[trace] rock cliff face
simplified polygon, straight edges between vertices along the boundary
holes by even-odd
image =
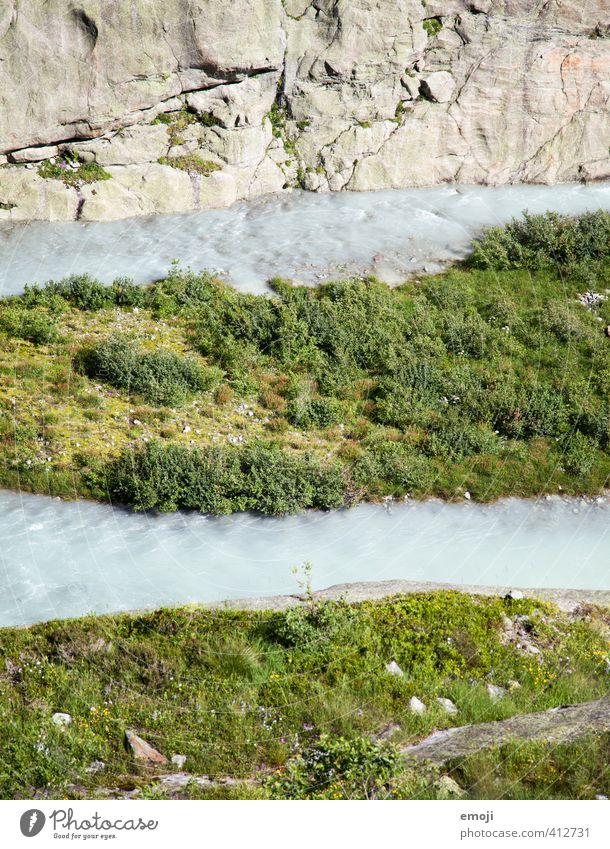
[[[430,185],[451,181],[492,184],[610,178],[610,0],[361,0],[6,0],[0,7],[0,219],[110,219],[150,213],[188,211],[297,186],[316,191],[363,190]]]

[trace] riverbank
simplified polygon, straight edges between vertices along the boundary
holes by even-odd
[[[350,604],[310,597],[305,587],[306,603],[283,611],[235,611],[186,608],[112,617],[92,617],[0,632],[0,733],[9,743],[0,749],[0,796],[8,798],[176,798],[441,798],[448,793],[469,798],[592,798],[610,791],[610,776],[604,761],[606,736],[597,736],[594,722],[581,739],[559,746],[515,743],[451,760],[440,769],[402,760],[399,753],[436,730],[520,716],[567,704],[596,700],[607,693],[608,638],[610,627],[607,610],[583,603],[568,614],[541,600],[476,596],[450,591],[424,592]],[[324,765],[312,774],[312,761]]]
[[[195,509],[213,515],[250,510],[280,516],[312,508],[329,509],[393,497],[492,500],[553,494],[599,496],[610,478],[608,344],[610,267],[607,247],[610,216],[602,212],[575,217],[535,216],[482,236],[467,264],[390,289],[375,280],[346,280],[311,289],[275,279],[272,298],[237,293],[210,274],[173,269],[165,280],[144,289],[123,278],[106,288],[85,274],[1,302],[0,395],[1,403],[0,483],[6,487],[69,498],[82,497],[128,505],[137,510]]]
[[[526,209],[537,214],[549,211],[576,216],[599,209],[610,210],[610,183],[589,184],[517,185],[498,187],[455,185],[424,189],[320,194],[294,190],[280,195],[237,203],[227,210],[209,210],[193,214],[148,216],[115,223],[57,222],[0,223],[0,294],[20,294],[25,286],[84,272],[108,285],[118,277],[127,276],[142,285],[164,278],[174,258],[195,270],[208,269],[239,290],[256,294],[269,293],[267,281],[279,275],[310,286],[351,275],[372,275],[393,285],[426,271],[436,273],[450,263],[466,258],[472,242],[484,226],[504,225]]]
[[[225,610],[259,611],[263,610],[282,611],[310,604],[312,600],[317,603],[342,601],[350,605],[366,601],[378,601],[392,596],[439,592],[459,592],[470,596],[497,597],[519,599],[525,598],[550,603],[562,612],[572,613],[582,606],[592,605],[602,608],[610,607],[610,590],[555,588],[531,588],[517,589],[513,586],[454,584],[443,582],[390,580],[386,581],[368,581],[340,584],[317,591],[281,596],[272,596],[226,601],[205,606]]]

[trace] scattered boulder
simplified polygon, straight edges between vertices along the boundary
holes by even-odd
[[[415,696],[412,696],[409,702],[409,708],[411,712],[421,716],[427,709],[425,704],[421,700]]]
[[[467,795],[463,788],[452,778],[447,774],[441,776],[435,784],[438,794],[439,799],[463,798]]]
[[[151,764],[167,764],[167,758],[134,732],[128,729],[125,733],[125,738],[126,744],[137,760],[145,761]]]
[[[577,299],[582,305],[588,309],[592,309],[600,304],[605,300],[604,296],[598,293],[588,291],[584,293],[578,294]]]
[[[70,714],[61,712],[57,712],[52,715],[51,720],[56,727],[60,727],[64,728],[72,723],[72,718]]]
[[[187,756],[179,754],[174,754],[171,758],[171,763],[175,765],[180,769],[182,769],[187,761]]]
[[[494,684],[488,683],[486,687],[487,692],[493,702],[495,703],[499,701],[505,697],[508,691],[504,688]]]
[[[69,794],[75,798],[84,799],[87,797],[87,788],[80,784],[68,784],[66,788]]]
[[[404,672],[396,662],[393,660],[386,665],[385,669],[388,674],[395,676],[400,677],[404,676]]]
[[[437,697],[436,702],[442,707],[444,711],[450,715],[455,715],[459,712],[456,706],[450,699],[442,697]]]

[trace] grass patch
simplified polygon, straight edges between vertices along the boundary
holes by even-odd
[[[213,172],[221,170],[221,166],[214,162],[209,160],[205,160],[196,154],[186,154],[186,155],[174,157],[162,157],[158,160],[160,164],[167,165],[186,172],[190,174],[199,174],[203,176],[208,176]]]
[[[78,163],[78,157],[65,154],[56,162],[45,161],[38,168],[38,175],[44,179],[50,179],[61,180],[66,186],[74,187],[110,179],[111,175],[95,162],[78,164],[76,168],[72,166]]]
[[[48,623],[25,629],[0,630],[0,792],[4,799],[31,798],[43,792],[51,798],[96,797],[109,790],[138,788],[144,798],[164,797],[154,782],[155,771],[179,770],[171,765],[151,770],[138,765],[124,747],[125,730],[134,730],[168,757],[177,752],[187,757],[186,770],[195,775],[229,775],[255,781],[249,786],[211,790],[191,786],[179,794],[185,797],[366,798],[436,798],[436,775],[401,766],[394,747],[412,742],[438,728],[501,718],[601,696],[607,691],[608,616],[592,608],[570,617],[543,603],[468,596],[446,592],[399,597],[352,606],[339,602],[306,605],[283,612],[245,613],[184,609]],[[490,754],[449,767],[471,799],[520,796],[589,798],[608,789],[608,768],[595,769],[607,755],[607,739],[551,750],[527,747]],[[531,638],[541,651],[535,658],[501,638],[502,617],[527,621]],[[495,704],[484,689],[489,681],[512,690]],[[408,702],[414,694],[428,706],[421,717],[409,712]],[[56,711],[71,714],[71,725],[58,729],[50,719]],[[458,715],[447,715],[435,700],[440,696],[453,699]],[[391,723],[397,727],[390,742],[369,739]],[[393,659],[402,667],[404,677],[389,676],[384,666]]]
[[[423,28],[429,38],[434,38],[442,29],[443,25],[441,19],[438,17],[432,17],[423,20],[422,23]]]

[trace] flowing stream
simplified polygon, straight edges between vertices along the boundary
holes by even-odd
[[[236,288],[256,292],[265,291],[267,279],[278,275],[310,283],[347,273],[372,272],[389,283],[399,282],[409,273],[426,268],[432,271],[466,254],[472,239],[483,226],[506,222],[526,209],[532,212],[554,211],[574,213],[610,207],[610,184],[583,185],[567,184],[555,186],[449,187],[364,193],[313,194],[297,191],[237,204],[228,209],[169,216],[146,217],[108,223],[40,222],[0,226],[0,294],[18,293],[26,283],[40,283],[72,273],[89,272],[105,283],[125,275],[142,284],[164,276],[174,258],[196,270],[208,269],[222,272]]]
[[[473,584],[594,589],[608,589],[610,537],[610,503],[606,500],[547,498],[538,502],[509,499],[493,505],[430,502],[369,505],[329,513],[311,512],[295,517],[274,519],[244,514],[215,519],[197,514],[147,515],[81,501],[63,502],[49,497],[0,492],[0,626],[26,624],[41,620],[158,606],[300,592],[298,581],[292,570],[311,562],[313,590],[344,582],[401,579]]]
[[[103,505],[0,492],[0,626],[21,625],[53,618],[175,604],[298,592],[299,585],[291,569],[312,562],[314,590],[343,582],[399,579],[538,587],[605,589],[609,588],[610,508],[608,501],[550,499],[537,502],[506,500],[494,505],[424,503],[387,506],[362,505],[352,510],[277,519],[246,515],[215,519],[195,514],[137,515]],[[574,213],[610,207],[610,184],[488,188],[458,187],[359,194],[317,195],[297,192],[194,214],[94,224],[41,222],[0,227],[0,294],[18,293],[27,284],[86,270],[106,283],[123,274],[143,283],[163,275],[174,258],[197,269],[216,269],[241,290],[265,291],[265,281],[275,274],[311,283],[342,273],[370,271],[393,283],[412,270],[436,268],[465,254],[472,238],[483,226],[506,221],[525,209]]]

